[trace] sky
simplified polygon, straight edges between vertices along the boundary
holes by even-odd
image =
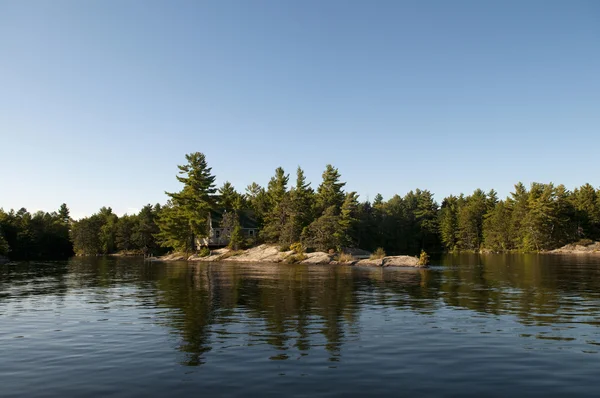
[[[364,201],[380,193],[386,198],[418,188],[431,190],[439,203],[447,195],[494,189],[504,198],[518,181],[563,183],[570,189],[587,182],[600,187],[600,1],[517,1],[347,0],[89,1],[0,0],[0,208],[53,211],[66,201],[74,218],[90,215],[103,206],[111,206],[117,214],[137,212],[145,203],[166,203],[165,191],[178,191],[177,164],[185,164],[185,153],[204,152],[219,185],[228,180],[241,192],[253,181],[265,186],[279,165],[293,176],[300,165],[315,188],[327,163],[337,166],[348,191],[357,191]]]

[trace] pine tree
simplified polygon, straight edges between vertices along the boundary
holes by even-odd
[[[218,189],[219,197],[218,206],[223,209],[229,211],[233,210],[236,206],[236,202],[240,196],[235,190],[232,184],[227,180],[223,185],[223,186]]]
[[[344,201],[345,197],[343,189],[346,183],[339,182],[341,177],[338,169],[329,164],[328,164],[322,176],[323,179],[317,190],[316,199],[316,213],[319,214],[325,210],[333,206],[338,212]]]
[[[186,155],[187,164],[178,166],[180,174],[175,178],[184,185],[183,189],[176,193],[165,193],[171,198],[171,202],[167,209],[164,209],[158,220],[160,241],[163,246],[170,246],[187,252],[194,249],[196,239],[208,236],[208,217],[210,212],[215,206],[214,195],[216,191],[215,184],[215,178],[212,174],[212,170],[207,164],[205,155],[200,152],[196,152]],[[175,231],[175,228],[183,228],[183,231]]]
[[[454,196],[451,195],[443,200],[439,215],[439,228],[440,238],[445,249],[449,251],[457,250],[458,208],[458,199]]]
[[[511,210],[505,201],[499,201],[492,210],[487,212],[484,222],[483,230],[484,246],[485,247],[494,251],[504,251],[514,249],[513,244],[514,240],[511,234],[512,229],[511,226]]]
[[[339,251],[343,247],[353,247],[356,242],[356,230],[358,202],[358,196],[355,191],[346,194],[345,199],[341,207],[337,230],[334,236],[336,241],[336,245]]]

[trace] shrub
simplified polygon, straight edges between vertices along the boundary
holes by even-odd
[[[304,253],[304,248],[302,244],[303,243],[297,242],[290,245],[290,249],[294,251],[297,255],[298,254]]]
[[[382,259],[387,256],[383,248],[379,247],[374,251],[370,257],[370,259],[374,260],[377,259]]]
[[[350,254],[346,253],[340,253],[338,256],[337,261],[342,262],[349,262],[354,261],[354,257]]]
[[[288,245],[283,244],[279,247],[279,251],[281,252],[285,252],[290,250],[290,246]]]
[[[201,248],[198,253],[198,256],[202,257],[206,257],[210,255],[211,253],[209,248],[205,246]]]
[[[298,263],[308,258],[304,253],[297,253],[299,254],[294,254],[287,257],[286,256],[285,263],[289,264],[293,264]]]
[[[422,265],[422,266],[430,264],[429,263],[429,255],[423,250],[422,250],[419,258],[418,265]]]

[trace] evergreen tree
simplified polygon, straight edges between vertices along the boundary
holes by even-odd
[[[357,220],[358,202],[358,196],[355,191],[346,194],[345,199],[341,207],[337,230],[334,236],[336,241],[336,245],[339,251],[343,247],[353,247],[357,240],[357,235],[356,226],[358,219]]]
[[[487,213],[484,222],[483,234],[484,236],[484,247],[485,247],[494,251],[503,251],[510,250],[514,248],[513,244],[514,240],[511,234],[512,230],[511,225],[511,210],[505,201],[499,201],[492,210]]]
[[[269,209],[266,215],[264,228],[261,232],[261,237],[268,242],[275,243],[281,241],[281,234],[292,212],[291,199],[287,190],[287,186],[289,179],[289,175],[286,175],[283,168],[278,167],[275,172],[268,185],[267,194]]]
[[[338,213],[340,211],[335,206],[331,206],[326,209],[320,217],[310,224],[311,225],[302,232],[302,241],[305,247],[321,251],[334,250],[338,248],[338,241],[335,234],[339,233],[339,221],[340,217]]]
[[[435,248],[439,245],[438,231],[439,229],[438,220],[438,204],[434,201],[432,193],[427,190],[417,190],[417,206],[415,210],[415,219],[418,226],[418,235],[420,242],[420,250],[426,249]]]
[[[451,251],[458,249],[457,244],[458,216],[458,199],[454,196],[451,195],[443,200],[439,216],[439,230],[441,242],[446,250]]]
[[[228,211],[233,210],[236,206],[236,202],[238,199],[239,194],[235,190],[232,184],[227,180],[219,190],[218,189],[219,195],[219,201],[218,206]]]
[[[180,175],[175,178],[185,186],[180,192],[166,194],[171,198],[171,202],[167,209],[163,211],[158,219],[158,223],[160,230],[160,240],[162,245],[176,248],[187,252],[194,249],[196,239],[208,236],[208,220],[209,212],[215,207],[214,196],[216,189],[214,183],[216,178],[211,174],[212,170],[207,164],[204,153],[196,152],[186,155],[187,164],[178,166]]]
[[[6,255],[9,253],[10,249],[9,245],[4,236],[1,229],[0,230],[0,255]]]
[[[339,182],[341,177],[338,169],[329,164],[328,164],[322,176],[323,179],[317,190],[316,199],[316,213],[319,214],[333,206],[338,212],[344,201],[345,197],[343,189],[346,183]]]
[[[259,227],[263,226],[269,210],[269,201],[268,196],[266,190],[256,183],[254,182],[246,187],[246,192],[245,199],[249,207],[253,212]]]

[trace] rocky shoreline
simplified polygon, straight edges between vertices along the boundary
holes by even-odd
[[[301,264],[324,265],[330,264],[335,265],[355,266],[378,267],[403,267],[426,268],[426,265],[420,265],[418,257],[408,256],[388,256],[377,259],[358,259],[354,258],[340,261],[337,255],[323,252],[303,253],[300,255],[293,251],[280,251],[277,246],[264,244],[247,250],[239,251],[235,251],[228,249],[220,249],[211,251],[211,255],[202,257],[196,254],[187,257],[181,254],[173,254],[160,257],[152,258],[153,261],[177,261],[200,262],[227,262],[250,263],[296,263]]]
[[[593,242],[593,243],[586,245],[570,244],[554,250],[549,251],[548,253],[553,254],[596,254],[596,255],[600,254],[600,242]]]

